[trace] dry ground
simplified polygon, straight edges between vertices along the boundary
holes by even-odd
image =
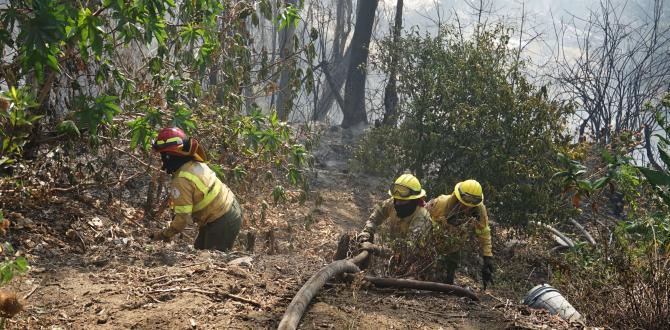
[[[143,198],[131,190],[110,201],[91,193],[70,191],[40,197],[5,200],[3,207],[12,223],[9,240],[19,251],[27,256],[31,265],[29,273],[12,281],[10,287],[26,298],[26,310],[6,323],[9,329],[268,329],[276,328],[287,305],[304,282],[318,269],[331,261],[338,237],[342,232],[360,228],[374,202],[383,197],[387,180],[348,173],[344,159],[336,157],[336,148],[347,146],[336,130],[322,141],[320,165],[311,176],[313,190],[305,203],[288,201],[275,206],[267,193],[241,200],[247,218],[235,252],[227,253],[194,250],[191,245],[196,233],[191,229],[170,243],[148,241],[148,230],[164,224],[142,222],[142,211],[129,201]],[[481,293],[482,301],[478,303],[448,295],[408,290],[377,289],[363,285],[330,282],[320,293],[301,322],[301,329],[485,329],[570,328],[568,324],[541,311],[531,310],[516,303],[525,294],[498,284],[486,293]],[[479,285],[466,274],[471,272],[463,271],[457,281],[479,290]],[[260,224],[260,205],[264,199],[270,203],[265,220]],[[247,252],[247,232],[253,233],[253,252]]]

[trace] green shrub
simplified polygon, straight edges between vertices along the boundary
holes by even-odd
[[[670,274],[668,270],[670,266],[670,214],[658,214],[620,222],[613,232],[611,237],[602,237],[599,241],[604,243],[596,247],[580,246],[564,255],[562,264],[557,267],[556,277],[558,286],[566,296],[570,296],[572,304],[586,317],[590,324],[606,325],[614,328],[629,329],[635,328],[652,329],[666,329],[670,318]]]
[[[451,192],[457,182],[470,178],[476,179],[483,184],[488,207],[497,220],[509,223],[523,223],[530,218],[540,218],[559,215],[558,201],[553,196],[556,188],[551,184],[552,167],[556,165],[555,152],[565,145],[564,128],[566,116],[571,112],[570,108],[548,100],[546,88],[537,88],[527,82],[519,70],[523,67],[523,61],[518,63],[516,53],[508,47],[509,36],[502,26],[467,39],[455,29],[445,28],[435,37],[411,33],[400,41],[401,53],[398,74],[400,105],[398,126],[378,128],[369,133],[356,156],[361,168],[397,173],[407,168],[417,175],[432,196]],[[382,55],[382,66],[389,61]],[[385,44],[385,54],[392,44]]]
[[[34,124],[42,117],[31,112],[36,105],[33,95],[24,90],[11,87],[9,90],[0,94],[0,168],[4,165],[13,163],[17,158],[21,156],[24,145],[28,142]]]

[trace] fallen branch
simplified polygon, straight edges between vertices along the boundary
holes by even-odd
[[[536,226],[543,227],[548,230],[559,238],[561,240],[557,240],[559,243],[568,247],[573,248],[575,244],[574,243],[573,241],[564,234],[556,229],[549,225],[537,222],[531,221],[528,222]]]
[[[378,287],[388,287],[403,288],[423,290],[441,292],[462,297],[466,297],[479,302],[479,298],[471,291],[459,286],[435,282],[389,278],[381,278],[369,276],[365,276],[362,278]],[[344,276],[353,279],[356,275],[348,274]]]
[[[590,233],[579,223],[575,220],[571,218],[570,220],[583,234],[587,240],[592,246],[596,246],[596,242]]]

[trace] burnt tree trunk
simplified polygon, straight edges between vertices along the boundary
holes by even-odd
[[[367,69],[366,66],[368,58],[370,41],[372,33],[376,10],[378,5],[378,0],[368,0],[359,2],[355,28],[351,43],[351,55],[345,88],[345,106],[343,110],[343,119],[341,126],[346,128],[363,123],[367,124],[368,121],[365,106],[365,90]]]
[[[295,27],[293,24],[289,24],[280,31],[279,50],[280,61],[282,62],[282,69],[280,75],[278,86],[277,96],[275,105],[279,119],[283,121],[287,121],[289,116],[290,109],[293,108],[291,104],[293,99],[292,87],[290,85],[290,76],[294,66],[294,62],[291,58],[293,50],[293,37],[295,33]],[[297,4],[297,0],[285,0],[286,6],[294,6]]]
[[[346,41],[351,30],[351,18],[352,8],[351,0],[338,0],[336,11],[336,23],[332,51],[332,58],[329,62],[324,57],[323,61],[329,63],[324,68],[324,74],[326,78],[326,82],[320,99],[318,100],[313,119],[317,121],[324,121],[336,100],[340,109],[344,109],[344,103],[341,95],[341,91],[345,81],[349,64],[350,52],[351,47],[345,47]]]
[[[397,122],[397,107],[398,103],[397,86],[397,67],[400,54],[399,47],[400,38],[402,27],[402,20],[403,0],[397,0],[396,11],[393,33],[393,44],[391,52],[391,60],[389,70],[389,79],[384,91],[384,103],[385,111],[383,121],[383,125],[395,126]]]

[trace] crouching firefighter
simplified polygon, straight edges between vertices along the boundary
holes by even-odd
[[[391,196],[377,205],[367,221],[362,231],[356,236],[357,243],[372,242],[379,226],[383,224],[387,226],[388,238],[395,243],[401,243],[404,245],[399,247],[416,247],[421,244],[421,240],[431,227],[431,220],[430,215],[424,207],[424,199],[426,192],[421,187],[419,180],[413,174],[403,174],[395,180],[387,193]]]
[[[447,274],[446,280],[447,284],[453,284],[455,274],[460,258],[460,251],[473,231],[479,242],[484,263],[481,270],[484,289],[492,282],[494,269],[490,230],[486,208],[483,202],[484,198],[481,185],[476,180],[467,180],[456,184],[452,195],[441,195],[431,200],[426,207],[438,228],[435,232],[442,237],[437,241],[444,245],[440,248]]]
[[[242,214],[240,206],[231,190],[219,180],[213,171],[205,163],[207,155],[196,139],[188,137],[180,128],[162,128],[153,144],[153,150],[160,153],[162,162],[162,169],[172,176],[170,187],[171,200],[170,204],[174,212],[174,218],[166,228],[151,234],[151,239],[168,241],[177,234],[183,231],[186,226],[193,223],[197,224],[200,229],[194,244],[195,249],[204,249],[225,251],[231,249],[239,232],[242,221]]]

